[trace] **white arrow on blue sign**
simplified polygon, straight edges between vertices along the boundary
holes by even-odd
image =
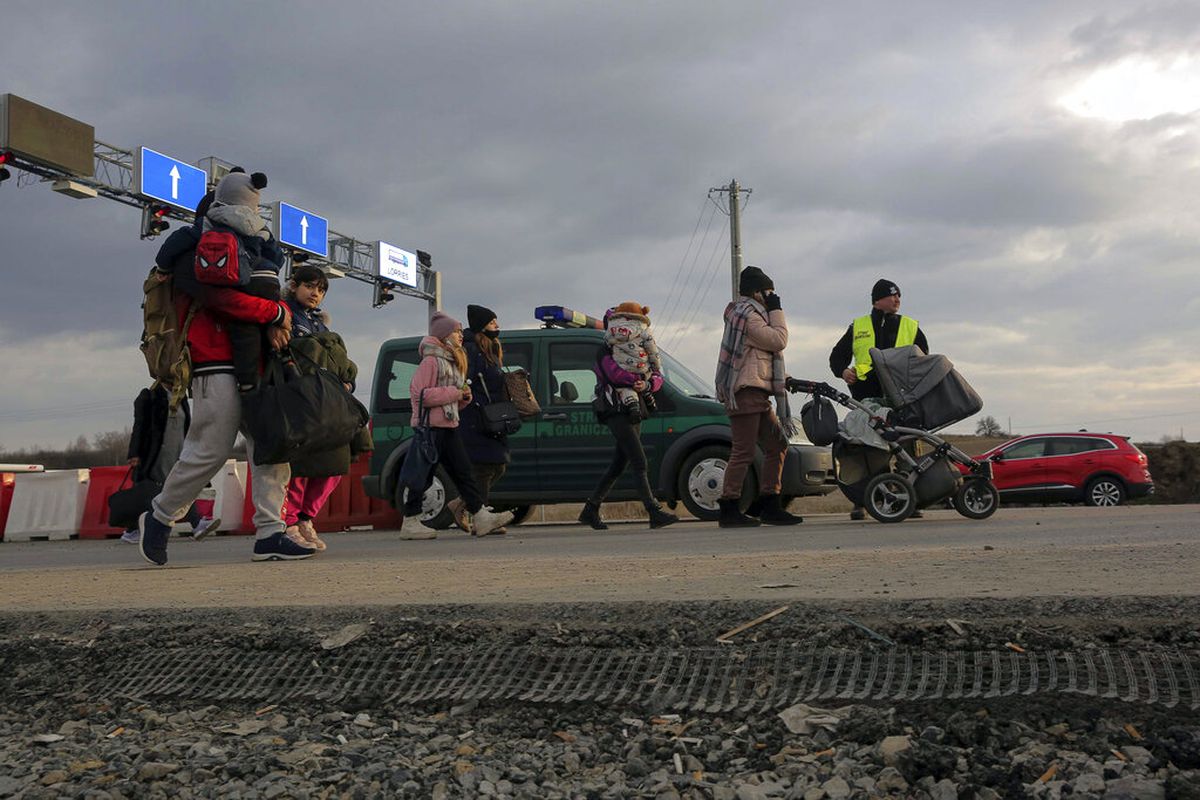
[[[139,147],[134,163],[134,187],[137,193],[145,197],[172,205],[190,212],[194,210],[207,191],[207,175],[205,171],[185,162],[170,157],[146,147]]]
[[[328,219],[282,201],[275,204],[273,216],[273,231],[278,241],[282,244],[311,253],[323,258],[328,258]]]

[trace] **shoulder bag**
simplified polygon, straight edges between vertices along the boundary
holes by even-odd
[[[398,496],[404,496],[401,490],[407,489],[409,494],[418,493],[423,494],[431,483],[433,474],[439,460],[439,456],[433,430],[429,423],[430,410],[423,406],[423,390],[418,396],[418,423],[414,429],[414,433],[397,478]]]
[[[528,374],[524,369],[518,369],[503,372],[505,388],[505,393],[521,418],[526,419],[536,417],[541,411],[540,405],[537,400],[531,387]]]
[[[510,400],[492,400],[483,373],[478,373],[481,388],[487,400],[487,404],[480,404],[482,425],[483,431],[492,437],[499,438],[515,433],[521,428],[522,422],[517,406]]]

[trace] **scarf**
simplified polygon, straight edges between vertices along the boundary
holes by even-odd
[[[453,352],[434,341],[422,341],[420,348],[421,357],[435,357],[438,369],[437,386],[448,386],[461,387],[465,385],[465,375],[459,370]],[[459,410],[457,400],[442,406],[443,411],[447,419],[455,422],[459,421]]]
[[[726,322],[721,342],[715,379],[717,397],[729,412],[737,409],[734,384],[745,356],[745,336],[748,320],[751,314],[757,314],[766,319],[768,315],[764,307],[753,299],[743,297],[728,307],[725,315]],[[776,409],[785,441],[798,431],[797,422],[791,417],[786,384],[787,373],[783,356],[780,352],[773,354],[772,363],[771,392],[775,400]]]

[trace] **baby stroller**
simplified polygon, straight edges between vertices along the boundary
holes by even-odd
[[[869,352],[886,396],[882,403],[856,400],[826,383],[788,379],[787,390],[811,394],[815,397],[802,409],[801,422],[810,440],[817,445],[832,445],[841,490],[851,501],[861,505],[876,520],[887,523],[903,521],[916,510],[951,500],[956,511],[972,520],[989,518],[999,505],[999,494],[992,482],[991,462],[975,460],[937,435],[936,431],[981,411],[982,399],[953,368],[953,364],[943,355],[926,355],[916,345]],[[933,450],[916,458],[909,451],[917,440],[925,443]],[[843,422],[838,424],[832,401],[851,410]]]

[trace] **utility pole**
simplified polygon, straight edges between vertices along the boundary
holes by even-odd
[[[732,300],[736,301],[739,296],[739,279],[743,264],[743,259],[740,232],[740,215],[739,194],[749,195],[753,190],[749,188],[742,188],[734,178],[727,186],[713,188],[709,190],[710,195],[715,192],[728,193],[728,214],[730,218],[731,276],[731,282]]]

